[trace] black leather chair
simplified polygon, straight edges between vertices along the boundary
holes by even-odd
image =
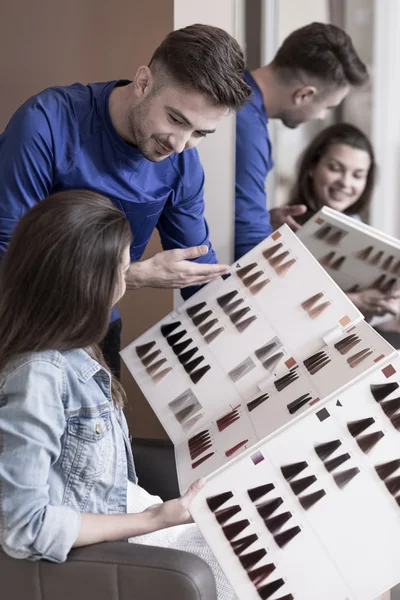
[[[199,557],[186,552],[123,542],[113,542],[93,545],[72,550],[64,564],[55,564],[45,561],[35,562],[10,558],[0,550],[0,596],[2,600],[159,600],[218,600],[214,577],[210,567]],[[177,479],[172,445],[168,442],[150,440],[134,439],[133,446],[136,468],[141,485],[151,493],[159,495],[165,500],[178,496]]]

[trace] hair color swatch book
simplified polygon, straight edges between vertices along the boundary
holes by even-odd
[[[397,352],[375,332],[293,232],[285,225],[246,255],[231,270],[230,276],[209,284],[120,353],[174,443],[180,489],[184,490],[196,477],[205,476],[208,482],[193,505],[193,515],[240,598],[300,599],[370,599],[396,582],[400,567],[390,540],[387,570],[376,576],[371,590],[379,588],[376,594],[364,594],[363,584],[349,575],[339,560],[341,547],[350,566],[348,549],[357,546],[359,553],[369,553],[363,564],[369,564],[377,546],[385,554],[384,543],[368,522],[380,516],[389,540],[399,537],[400,512],[397,502],[367,460],[378,450],[385,448],[382,464],[400,458],[395,395],[380,398],[381,408],[368,386],[397,380]],[[324,537],[318,533],[321,520],[331,527]],[[318,455],[313,447],[327,443],[329,447]],[[373,531],[368,544],[364,541],[368,531]]]
[[[399,286],[400,272],[400,241],[362,222],[327,207],[324,207],[299,230],[298,235],[301,240],[343,290],[347,292],[374,287],[384,292]]]

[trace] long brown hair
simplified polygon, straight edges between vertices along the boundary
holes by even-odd
[[[316,204],[314,198],[313,182],[309,172],[314,169],[321,159],[327,152],[329,147],[336,144],[344,144],[357,149],[365,151],[368,153],[371,162],[364,190],[357,202],[349,208],[347,212],[354,214],[358,214],[365,210],[370,204],[376,176],[376,166],[373,148],[371,143],[367,136],[360,130],[356,127],[347,123],[338,123],[324,129],[314,138],[306,149],[301,158],[296,182],[291,191],[289,205],[300,204],[305,204],[311,213],[315,213],[319,208]],[[310,216],[309,213],[306,218]]]
[[[115,289],[118,284],[119,267],[124,249],[131,243],[130,227],[123,214],[107,199],[96,192],[85,190],[70,190],[57,193],[40,202],[23,216],[17,225],[0,269],[0,369],[12,357],[21,353],[48,350],[86,349],[104,366],[101,351],[95,346],[103,339],[108,327]],[[122,399],[121,387],[113,380],[114,400],[120,403]]]

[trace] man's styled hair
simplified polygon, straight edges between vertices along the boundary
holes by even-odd
[[[200,24],[195,24],[169,33],[154,53],[149,64],[150,69],[155,73],[172,78],[177,84],[187,88],[191,88],[208,97],[216,106],[227,107],[232,110],[237,110],[241,108],[251,94],[251,88],[243,81],[243,74],[245,66],[245,57],[237,41],[225,31],[217,27]]]
[[[358,55],[348,34],[338,27],[333,25],[314,22],[291,33],[283,42],[271,64],[281,76],[283,80],[289,81],[301,78],[304,73],[312,76],[329,85],[340,87],[347,85],[360,86],[365,83],[368,78],[367,68]]]

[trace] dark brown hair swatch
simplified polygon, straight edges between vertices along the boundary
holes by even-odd
[[[316,453],[321,460],[324,461],[330,456],[341,446],[342,442],[338,439],[319,444],[314,447]]]
[[[185,351],[188,346],[193,342],[193,338],[189,338],[183,342],[177,343],[171,347],[176,356],[178,356]]]
[[[292,490],[295,495],[298,495],[304,491],[314,483],[318,480],[317,479],[315,475],[311,475],[306,477],[295,480],[290,483],[290,486]]]
[[[249,411],[250,412],[257,408],[259,406],[266,401],[269,397],[270,396],[266,393],[258,397],[246,404]]]
[[[239,559],[243,567],[247,570],[251,570],[268,552],[264,549],[259,549],[250,553],[242,554]]]
[[[293,414],[299,410],[305,405],[311,401],[312,399],[311,395],[307,393],[301,396],[287,405],[288,410],[290,414]]]
[[[258,263],[254,262],[250,264],[240,268],[236,270],[236,274],[242,279],[251,271],[258,265],[256,264]]]
[[[262,600],[268,600],[277,590],[281,588],[284,584],[285,583],[283,579],[278,579],[274,581],[258,588],[258,593],[260,596]]]
[[[284,389],[289,385],[298,379],[299,379],[299,375],[295,372],[291,371],[289,373],[282,377],[274,381],[274,384],[278,392],[282,391]]]
[[[224,525],[225,523],[239,512],[241,511],[241,507],[239,505],[235,505],[230,507],[217,510],[214,514],[219,524]]]
[[[197,384],[207,372],[211,369],[211,365],[207,365],[191,373],[190,376],[191,379],[194,384]]]
[[[172,346],[176,345],[187,333],[186,329],[185,331],[184,329],[183,331],[173,334],[166,338],[169,345]]]
[[[391,422],[393,426],[398,431],[400,431],[400,412],[399,414],[395,414],[395,415],[391,417]]]
[[[389,492],[393,495],[397,495],[400,490],[400,476],[396,476],[398,477],[393,477],[386,480],[385,484]]]
[[[256,587],[259,587],[263,581],[269,577],[276,567],[273,563],[270,563],[247,572],[250,579]]]
[[[185,371],[189,374],[196,369],[199,364],[204,360],[204,356],[200,356],[195,359],[191,361],[186,363],[184,366]]]
[[[275,535],[274,537],[275,541],[280,548],[282,548],[288,544],[292,539],[301,532],[301,528],[298,526],[296,526]]]
[[[264,502],[256,506],[257,510],[261,516],[264,520],[268,518],[281,506],[283,502],[282,498],[278,497]]]
[[[141,358],[147,354],[155,345],[156,343],[155,341],[151,341],[151,342],[137,346],[135,347],[138,356]]]
[[[235,324],[237,323],[251,310],[250,307],[245,307],[235,312],[230,315],[230,319],[234,325]]]
[[[290,518],[292,518],[292,514],[288,511],[275,516],[269,518],[264,520],[266,526],[269,531],[273,534],[277,533]]]
[[[188,351],[178,355],[178,360],[179,360],[181,364],[185,365],[186,363],[190,361],[191,358],[195,355],[198,350],[198,347],[194,347]]]
[[[161,326],[161,332],[164,337],[168,336],[180,326],[181,326],[181,322],[180,321],[176,321],[176,322],[165,324]]]
[[[360,448],[364,453],[368,453],[384,435],[383,431],[378,431],[373,433],[359,437],[356,441]]]
[[[328,472],[332,472],[333,471],[340,466],[345,462],[351,458],[350,454],[346,453],[339,456],[324,462],[324,465]]]
[[[399,387],[399,383],[395,382],[390,382],[382,384],[374,384],[370,385],[370,389],[372,394],[374,398],[377,402],[381,402],[383,400]]]
[[[240,555],[256,541],[258,540],[258,535],[256,534],[251,534],[249,535],[234,541],[231,541],[231,546],[233,550],[236,555]]]
[[[348,422],[347,425],[349,431],[352,436],[356,437],[362,433],[374,423],[375,423],[375,419],[372,417],[361,419],[354,421]]]
[[[400,459],[397,459],[390,461],[376,466],[375,469],[377,473],[381,480],[384,480],[391,476],[400,466]]]
[[[198,313],[205,307],[207,303],[204,301],[202,302],[201,302],[188,308],[186,311],[189,317],[192,318]]]
[[[300,461],[302,462],[298,462],[286,465],[281,467],[281,471],[283,476],[286,480],[286,481],[290,481],[308,467],[308,463],[305,461]]]
[[[400,397],[396,397],[396,398],[389,400],[381,401],[380,406],[388,418],[390,418],[394,416],[400,408]]]
[[[308,510],[321,499],[326,495],[326,494],[325,490],[321,489],[313,493],[302,496],[298,498],[301,505],[305,510]]]
[[[217,303],[223,308],[230,303],[233,299],[238,293],[237,289],[232,291],[227,293],[219,297],[217,297]]]
[[[230,541],[237,537],[245,528],[249,526],[250,522],[246,519],[241,520],[228,525],[223,526],[222,529],[228,541]]]
[[[212,310],[207,310],[195,316],[192,320],[194,325],[197,327],[203,323],[212,313]]]
[[[248,494],[253,503],[254,502],[255,502],[272,491],[276,487],[271,483],[267,483],[248,490]]]
[[[214,512],[217,510],[230,499],[234,496],[233,495],[232,491],[227,491],[207,498],[206,500],[207,504],[212,512]]]

